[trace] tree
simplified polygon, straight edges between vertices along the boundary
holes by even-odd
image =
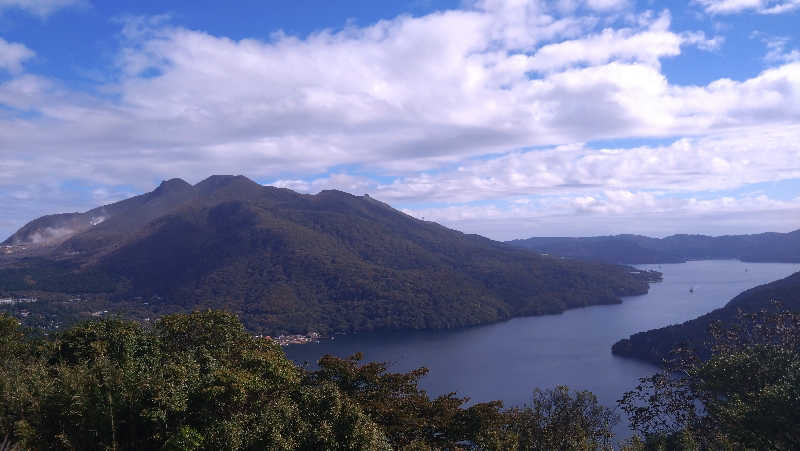
[[[465,406],[468,400],[449,393],[432,399],[418,384],[427,371],[424,367],[404,373],[391,373],[382,362],[362,363],[360,353],[346,359],[324,356],[315,372],[294,366],[273,341],[251,336],[233,314],[209,311],[165,316],[150,327],[115,319],[84,322],[48,339],[28,337],[15,320],[0,315],[0,441],[1,446],[15,446],[22,449],[151,450],[235,450],[258,449],[283,450],[493,449],[514,450],[609,448],[615,416],[588,392],[572,392],[565,387],[545,391],[535,390],[531,406],[504,410],[500,401]]]
[[[388,445],[380,428],[351,400],[332,384],[302,385],[302,370],[289,361],[276,343],[251,336],[231,313],[209,312],[167,316],[148,329],[131,322],[116,320],[86,322],[70,329],[51,341],[39,340],[27,344],[28,348],[0,362],[0,437],[25,449],[286,449],[387,449]],[[0,344],[19,333],[0,317]]]
[[[613,427],[619,419],[611,410],[599,404],[595,395],[587,391],[572,392],[565,386],[560,386],[550,390],[534,390],[532,405],[519,409],[510,409],[510,428],[519,436],[519,449],[534,450],[585,450],[612,449]]]
[[[319,370],[309,374],[309,379],[312,384],[333,383],[344,393],[357,402],[371,418],[381,426],[392,444],[397,447],[411,446],[417,444],[424,444],[435,447],[454,447],[457,442],[464,439],[463,430],[455,426],[456,418],[464,415],[461,407],[468,399],[459,398],[453,393],[430,399],[425,391],[418,388],[419,379],[429,372],[426,368],[421,368],[405,373],[389,373],[385,362],[371,362],[360,365],[363,356],[358,353],[346,359],[341,359],[327,354],[319,360]]]
[[[383,428],[392,445],[398,448],[425,449],[457,449],[476,446],[480,449],[529,450],[575,449],[584,450],[610,449],[613,436],[612,429],[619,419],[612,411],[599,404],[595,396],[587,391],[573,392],[563,385],[550,390],[534,390],[531,406],[503,410],[503,403],[498,401],[476,404],[464,409],[467,398],[457,398],[453,392],[431,400],[418,386],[419,380],[429,370],[421,368],[405,373],[388,373],[385,363],[375,362],[360,364],[361,353],[345,359],[325,355],[319,362],[319,369],[308,376],[316,382],[332,382],[356,401],[373,420]]]
[[[787,450],[800,448],[800,320],[800,313],[780,310],[778,305],[772,309],[749,314],[739,313],[736,324],[725,326],[717,323],[712,326],[711,358],[703,362],[690,352],[679,350],[663,372],[642,380],[636,390],[626,393],[620,401],[621,408],[630,416],[632,428],[640,434],[642,447],[655,448],[683,443],[702,448],[741,447],[753,449]]]

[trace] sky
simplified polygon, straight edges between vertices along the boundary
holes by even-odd
[[[610,0],[419,0],[379,2],[373,0],[195,1],[0,0],[0,238],[43,214],[82,211],[154,189],[161,181],[178,176],[194,184],[212,174],[243,174],[258,182],[312,194],[328,188],[373,196],[409,214],[467,232],[502,240],[535,236],[580,236],[628,233],[663,236],[675,233],[732,234],[796,230],[800,221],[800,0],[690,0],[684,1]]]

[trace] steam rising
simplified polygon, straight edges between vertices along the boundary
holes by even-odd
[[[36,231],[29,235],[27,242],[27,244],[40,245],[50,245],[61,241],[77,232],[76,229],[64,227],[47,227]]]

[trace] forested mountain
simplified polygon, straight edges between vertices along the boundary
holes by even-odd
[[[704,344],[710,341],[709,327],[713,322],[734,323],[739,311],[754,313],[764,309],[772,309],[772,301],[777,301],[785,308],[792,311],[800,311],[800,271],[786,278],[756,287],[745,291],[735,297],[724,306],[709,313],[679,325],[674,325],[635,334],[614,344],[612,352],[617,355],[635,358],[660,364],[663,358],[668,357],[671,350],[681,344],[697,351],[700,356],[708,356],[710,351]]]
[[[237,312],[251,330],[267,332],[350,331],[390,328],[445,328],[479,324],[516,316],[552,313],[587,305],[620,302],[620,296],[645,293],[654,274],[638,272],[629,267],[552,258],[411,217],[367,196],[359,197],[338,191],[324,191],[316,195],[302,195],[286,189],[262,186],[242,176],[213,176],[193,186],[176,179],[165,182],[152,192],[84,213],[49,216],[32,221],[4,242],[11,250],[0,270],[0,291],[88,294],[144,312],[174,311],[201,308],[223,308]]]
[[[702,235],[693,235],[679,234],[660,239],[637,235],[622,235],[574,238],[564,237],[536,237],[509,241],[512,245],[550,254],[580,259],[629,264],[662,263],[677,263],[689,260],[710,259],[735,259],[754,262],[800,262],[800,229],[789,233],[765,233],[749,235],[734,235],[714,237]]]

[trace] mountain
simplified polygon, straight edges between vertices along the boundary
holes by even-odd
[[[118,241],[158,217],[163,215],[193,198],[195,194],[193,186],[180,179],[174,179],[164,182],[152,192],[133,197],[116,203],[99,207],[83,213],[69,213],[44,216],[28,223],[1,244],[8,246],[25,246],[35,249],[44,250],[61,249],[97,250],[105,244]]]
[[[4,242],[13,251],[0,262],[0,291],[84,294],[146,317],[155,313],[202,308],[223,308],[237,312],[252,330],[267,332],[342,331],[412,328],[445,328],[480,324],[522,315],[548,314],[586,305],[621,302],[621,296],[645,293],[656,274],[637,271],[629,267],[552,258],[414,218],[368,196],[359,197],[339,191],[323,191],[316,195],[302,195],[287,189],[262,186],[242,176],[213,176],[193,186],[178,179],[164,182],[155,191],[82,213],[47,216],[30,222]]]
[[[674,325],[635,334],[614,344],[611,351],[616,355],[635,358],[658,364],[679,344],[685,344],[698,351],[701,356],[707,356],[709,351],[705,345],[710,338],[708,328],[714,321],[731,322],[735,320],[738,311],[754,312],[771,307],[771,300],[779,301],[784,308],[795,311],[800,311],[800,271],[786,278],[756,287],[745,291],[735,297],[724,306],[707,314],[679,325]]]
[[[789,233],[765,233],[749,235],[733,235],[714,237],[702,235],[674,235],[661,239],[635,235],[623,235],[575,238],[561,237],[537,237],[513,240],[508,244],[534,250],[538,252],[573,258],[626,264],[667,263],[680,263],[688,260],[711,259],[735,259],[754,262],[800,262],[800,229]]]

